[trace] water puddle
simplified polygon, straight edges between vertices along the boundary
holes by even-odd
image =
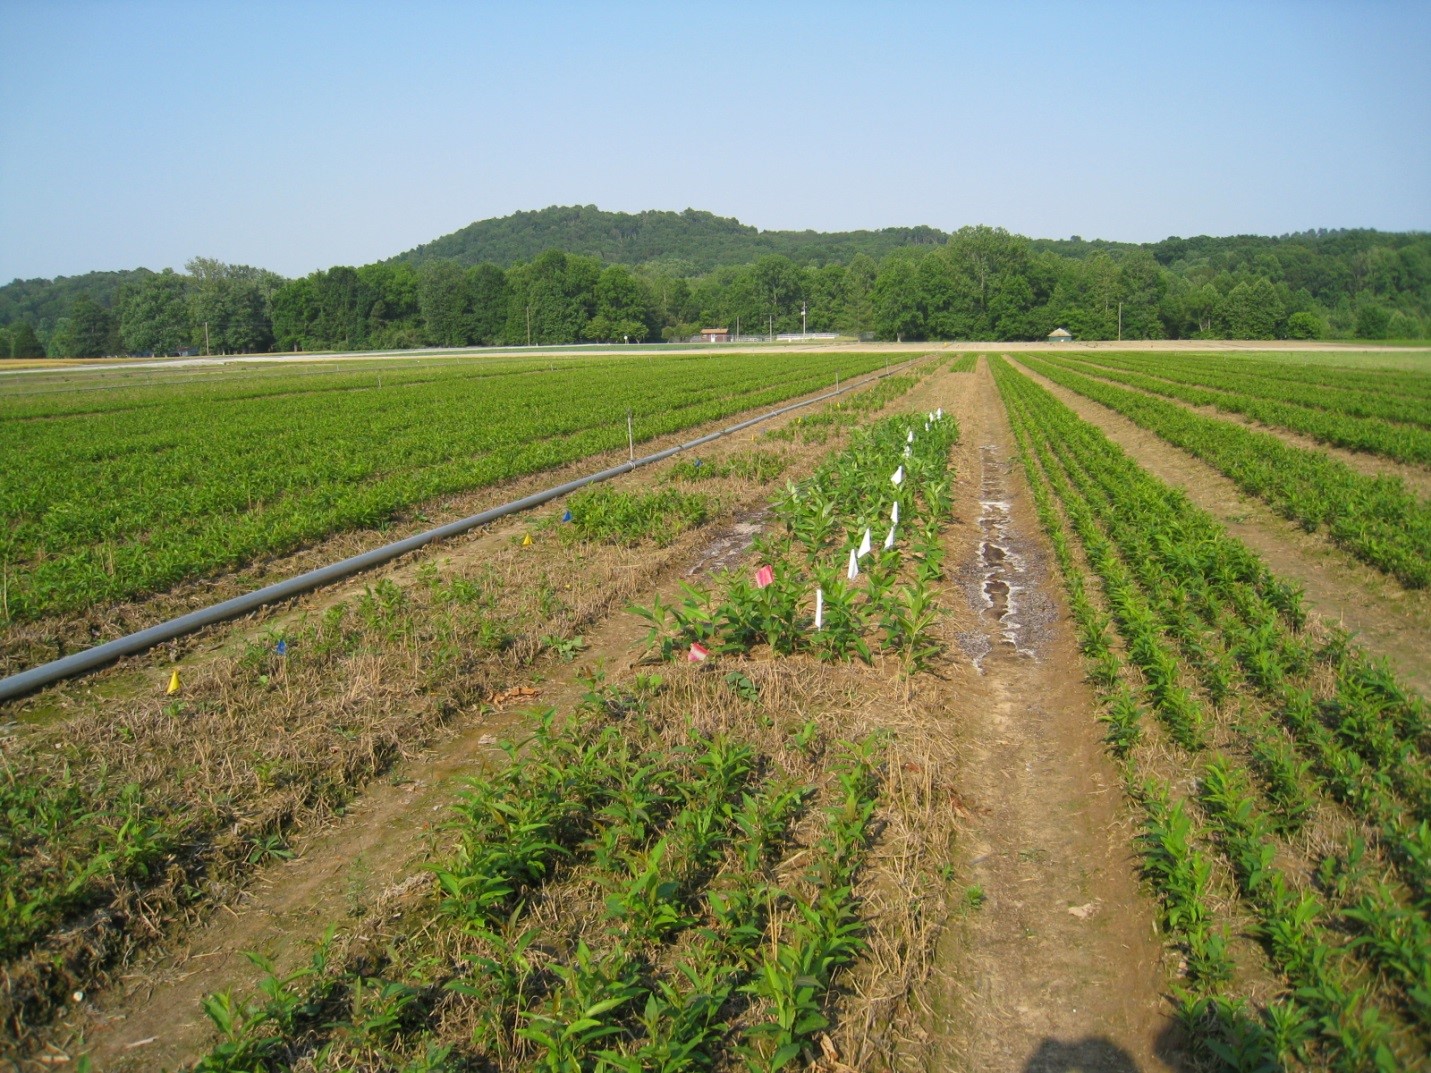
[[[999,634],[996,644],[974,658],[974,665],[982,674],[988,653],[999,649],[1018,656],[1035,657],[1035,652],[1023,644],[1024,625],[1020,618],[1020,595],[1024,593],[1025,561],[1013,548],[1011,539],[1012,523],[1010,503],[1005,497],[1004,466],[993,445],[982,445],[981,450],[983,472],[979,505],[981,588],[985,616],[996,625]]]

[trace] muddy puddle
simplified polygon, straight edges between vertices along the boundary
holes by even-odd
[[[1027,561],[1017,548],[1007,484],[1007,466],[993,445],[982,445],[981,450],[982,471],[978,523],[980,536],[977,566],[979,573],[978,595],[982,605],[982,617],[991,629],[982,651],[971,652],[974,665],[982,674],[990,654],[999,652],[1019,657],[1036,658],[1036,652],[1030,639],[1023,598],[1029,590]]]

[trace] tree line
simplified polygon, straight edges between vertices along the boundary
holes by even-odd
[[[911,244],[877,259],[859,251],[844,262],[802,263],[780,253],[694,275],[660,259],[634,266],[554,249],[508,267],[435,259],[333,267],[292,281],[261,269],[196,257],[183,272],[129,273],[109,293],[80,291],[55,319],[36,322],[1,307],[0,354],[90,357],[115,354],[215,353],[681,340],[711,326],[751,335],[798,331],[807,330],[890,340],[1039,340],[1060,326],[1082,339],[1239,338],[1426,338],[1431,327],[1431,235],[1325,231],[1280,239],[1171,239],[1141,246],[1028,239],[996,227],[965,227],[937,243]]]

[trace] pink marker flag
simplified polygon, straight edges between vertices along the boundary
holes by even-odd
[[[703,645],[698,642],[693,642],[690,647],[687,658],[689,662],[701,662],[706,660],[709,655],[709,650]]]
[[[755,583],[757,587],[762,589],[768,586],[773,582],[774,576],[772,567],[768,565],[763,565],[756,571],[755,578]]]

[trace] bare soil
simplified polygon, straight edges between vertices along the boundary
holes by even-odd
[[[967,600],[958,614],[964,651],[974,673],[965,682],[956,718],[964,757],[957,781],[971,818],[961,877],[967,888],[963,911],[945,937],[941,952],[945,992],[930,1029],[952,1045],[944,1061],[930,1061],[929,1068],[987,1071],[1093,1070],[1126,1073],[1176,1068],[1178,1042],[1162,998],[1166,984],[1151,902],[1140,893],[1117,773],[1103,754],[1092,692],[1083,682],[1079,655],[1051,557],[1035,518],[1022,474],[1011,462],[1012,436],[987,365],[981,361],[961,397],[944,404],[962,423],[957,524],[948,535]]]
[[[1263,502],[1243,494],[1233,482],[1211,467],[1108,408],[1053,383],[1023,366],[1019,368],[1110,438],[1158,478],[1183,490],[1196,505],[1210,513],[1264,560],[1275,574],[1303,586],[1307,607],[1328,623],[1349,629],[1361,645],[1373,655],[1385,658],[1399,677],[1425,696],[1431,696],[1431,592],[1405,589],[1382,574],[1354,560],[1318,534],[1309,534],[1278,516]]]

